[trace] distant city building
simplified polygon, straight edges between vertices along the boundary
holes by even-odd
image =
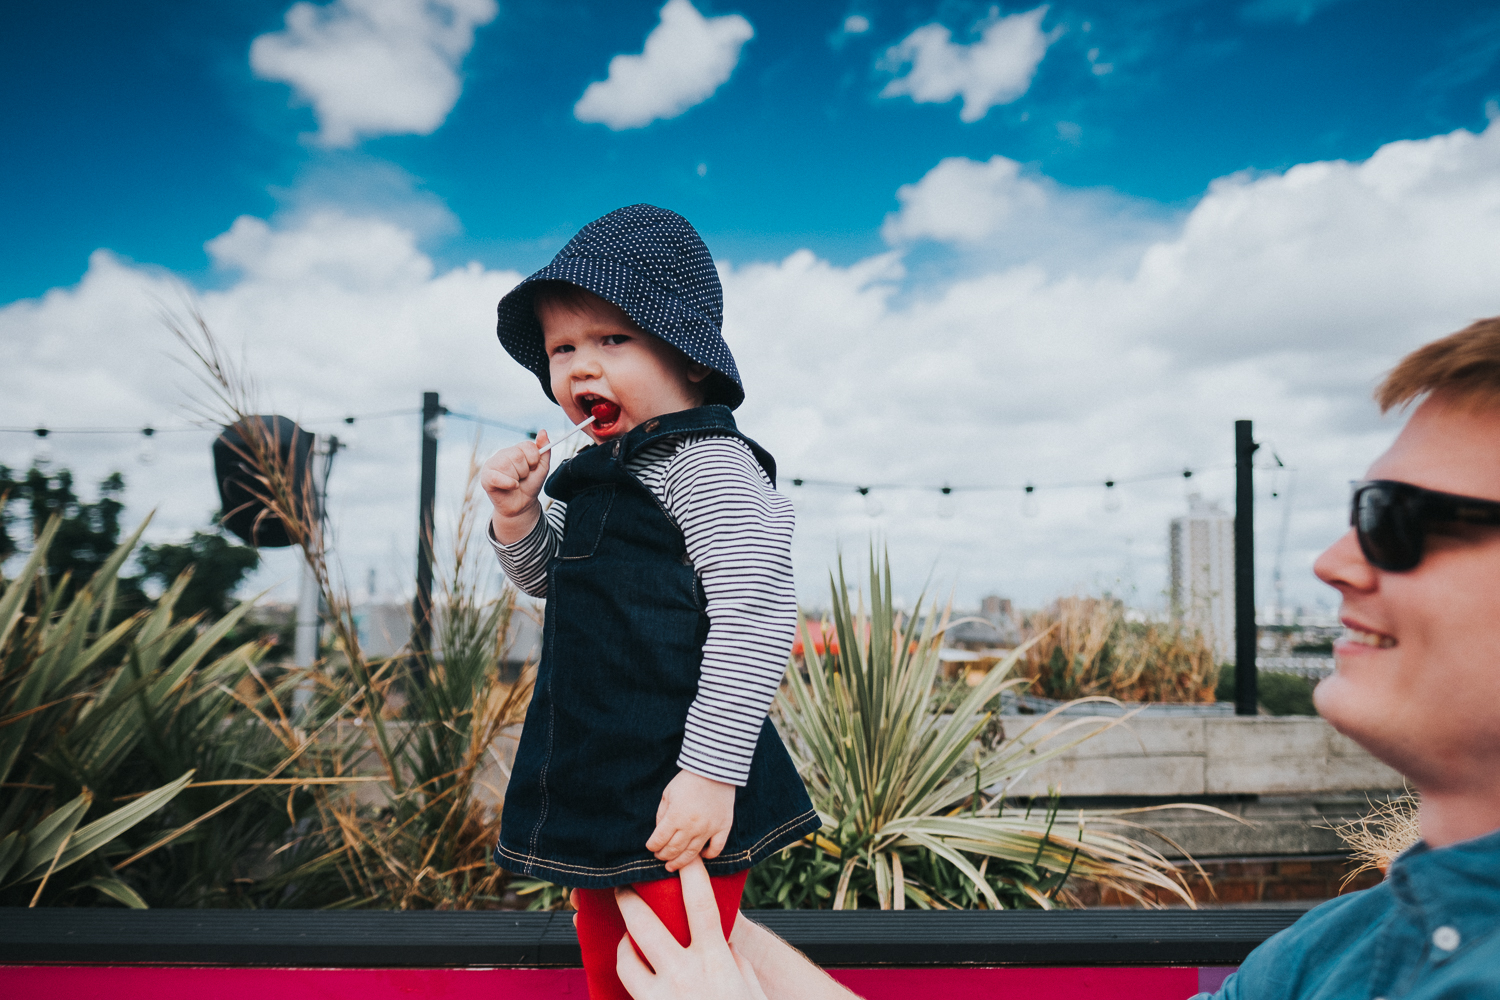
[[[1189,514],[1171,519],[1169,533],[1171,599],[1173,616],[1199,629],[1211,642],[1221,663],[1234,656],[1234,518],[1216,503],[1204,501],[1199,493],[1189,495]]]
[[[972,619],[950,626],[945,635],[945,645],[956,648],[975,650],[997,648],[1010,649],[1019,644],[1019,629],[1015,620],[1011,600],[995,595],[983,597],[978,615],[956,612],[954,617]]]

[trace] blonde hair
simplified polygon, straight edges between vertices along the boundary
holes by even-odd
[[[1376,390],[1375,397],[1383,412],[1409,404],[1425,396],[1440,394],[1461,405],[1486,407],[1500,405],[1500,316],[1476,321],[1463,330],[1427,344],[1404,357],[1387,375]]]

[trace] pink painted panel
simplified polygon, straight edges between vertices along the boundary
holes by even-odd
[[[1184,1000],[1198,992],[1198,968],[1014,968],[963,968],[850,969],[830,970],[832,975],[854,992],[869,1000],[922,1000],[926,998],[956,998],[1069,1000]]]
[[[0,966],[0,996],[13,1000],[67,996],[111,1000],[299,1000],[492,1000],[537,1000],[567,996],[583,999],[587,993],[581,969],[245,969],[168,967]],[[1199,989],[1199,969],[1193,968],[972,968],[832,970],[834,977],[868,1000],[898,1000],[1041,997],[1058,1000],[1184,1000]]]

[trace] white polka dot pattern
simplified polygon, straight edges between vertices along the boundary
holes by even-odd
[[[549,400],[552,396],[541,328],[533,313],[531,284],[545,279],[571,282],[619,306],[642,328],[678,348],[690,358],[715,370],[707,381],[707,402],[737,407],[745,396],[733,357],[722,337],[722,290],[712,258],[695,229],[682,216],[651,205],[637,204],[616,210],[582,228],[548,265],[511,290],[498,304],[498,337],[509,354],[537,376]]]

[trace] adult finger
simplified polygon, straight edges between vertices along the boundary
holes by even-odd
[[[652,967],[660,970],[673,953],[683,951],[676,939],[641,897],[632,888],[624,887],[616,890],[616,901],[629,934],[622,940],[622,947],[627,948],[632,938]]]
[[[641,958],[631,943],[631,935],[624,935],[617,946],[617,956],[616,971],[622,985],[633,998],[647,998],[651,996],[657,977]]]
[[[723,940],[721,921],[710,878],[701,859],[695,856],[685,863],[679,875],[692,942]]]

